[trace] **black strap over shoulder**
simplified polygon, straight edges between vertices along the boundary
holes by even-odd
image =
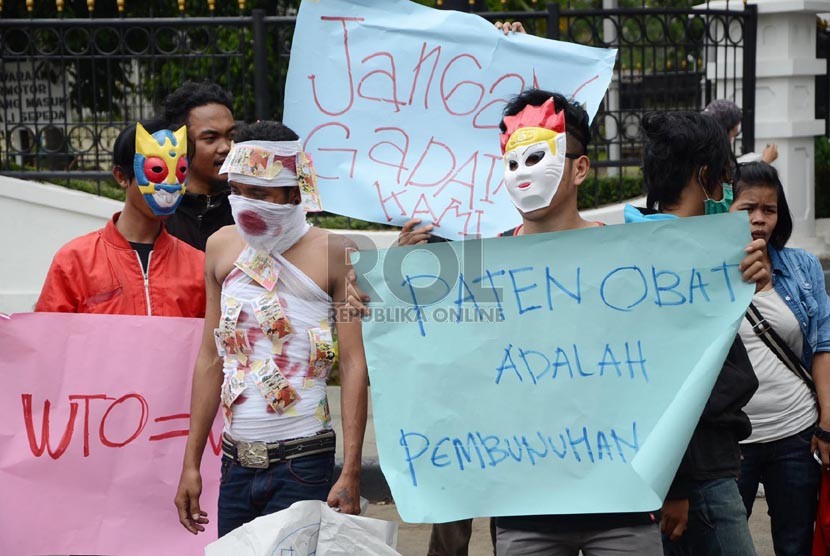
[[[754,304],[751,303],[745,316],[751,325],[753,330],[770,350],[781,360],[781,362],[797,376],[804,381],[810,390],[815,394],[816,390],[811,374],[802,364],[800,360],[781,337],[777,333],[766,320]]]

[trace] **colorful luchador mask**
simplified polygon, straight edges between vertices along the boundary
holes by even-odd
[[[527,106],[516,115],[504,117],[506,132],[500,135],[505,165],[505,185],[513,203],[521,211],[526,213],[549,206],[560,184],[564,171],[566,154],[565,111],[556,113],[552,97],[540,106]]]
[[[155,215],[166,216],[173,214],[181,201],[186,188],[186,180],[188,167],[187,154],[186,125],[174,132],[166,129],[157,131],[151,135],[139,122],[136,127],[136,150],[134,160],[134,172],[139,190]]]

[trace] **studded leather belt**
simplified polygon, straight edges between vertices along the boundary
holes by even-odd
[[[336,439],[334,431],[324,431],[313,436],[270,443],[251,441],[234,440],[225,433],[222,438],[222,448],[223,454],[245,467],[266,469],[270,464],[278,463],[302,457],[335,451]]]

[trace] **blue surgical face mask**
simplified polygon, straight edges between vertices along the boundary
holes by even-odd
[[[733,192],[732,185],[727,183],[722,183],[723,196],[720,201],[716,201],[710,198],[703,184],[702,173],[703,168],[700,168],[698,175],[698,181],[703,191],[706,198],[704,202],[704,215],[720,214],[728,212],[733,200]]]
[[[704,204],[704,214],[708,215],[715,214],[720,214],[728,212],[733,201],[733,194],[732,185],[727,183],[722,184],[723,194],[722,200],[716,201],[708,197],[708,194]]]

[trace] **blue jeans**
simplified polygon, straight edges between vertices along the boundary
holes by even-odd
[[[759,482],[764,484],[769,511],[774,549],[777,556],[809,556],[811,552],[821,468],[812,457],[810,446],[814,428],[810,428],[797,434],[777,441],[741,445],[743,457],[739,486],[748,516],[751,513]]]
[[[735,479],[724,478],[705,481],[697,481],[692,484],[689,499],[689,516],[687,530],[681,538],[673,542],[663,535],[663,553],[668,556],[756,556],[750,532],[746,512]]]
[[[334,465],[334,452],[302,457],[271,465],[266,469],[246,468],[224,455],[222,459],[221,478],[218,505],[218,533],[220,537],[255,518],[285,509],[295,502],[305,500],[318,500],[325,501],[331,488]]]

